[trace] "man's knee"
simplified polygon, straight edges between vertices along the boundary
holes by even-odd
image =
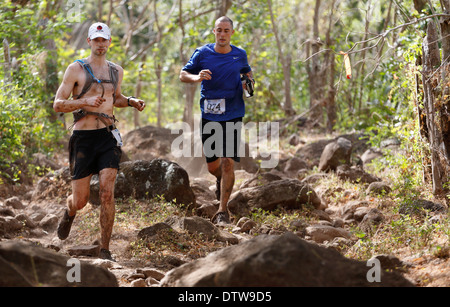
[[[67,204],[78,211],[84,208],[89,200],[89,193],[88,195],[78,196],[73,196],[68,198],[67,200]]]
[[[68,196],[66,200],[66,203],[69,208],[73,206],[73,194],[72,194]]]
[[[234,161],[230,158],[221,158],[221,164],[222,172],[227,173],[234,171]]]
[[[114,197],[112,189],[106,188],[102,188],[104,189],[100,189],[100,200],[102,204],[109,204],[113,202],[114,198]]]
[[[214,175],[216,176],[220,174],[221,170],[219,169],[221,168],[220,159],[218,159],[212,162],[207,163],[207,167],[209,172]]]
[[[105,204],[109,204],[113,202],[114,198],[114,188],[117,171],[116,169],[105,169],[101,171],[100,172],[99,176],[100,182],[100,189],[99,194],[102,205]]]

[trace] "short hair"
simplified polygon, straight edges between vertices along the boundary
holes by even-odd
[[[225,16],[221,16],[223,17],[218,18],[215,23],[215,27],[219,22],[229,22],[231,25],[232,29],[234,29],[234,25],[232,20],[229,17]]]

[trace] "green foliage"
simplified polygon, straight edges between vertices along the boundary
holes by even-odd
[[[378,230],[378,235],[372,238],[361,232],[355,229],[356,234],[361,240],[349,250],[348,255],[361,259],[369,259],[375,254],[391,253],[393,250],[408,247],[413,251],[423,251],[423,249],[438,250],[443,248],[439,245],[435,246],[432,238],[438,233],[444,235],[448,231],[448,227],[443,223],[432,223],[424,221],[408,215],[402,215],[383,225],[382,229]],[[389,235],[383,235],[383,233]]]
[[[421,67],[416,67],[416,59],[421,53],[421,38],[414,35],[413,31],[406,31],[402,35],[406,50],[403,54],[402,61],[393,61],[386,67],[388,73],[395,77],[392,78],[389,87],[388,99],[389,107],[382,112],[379,107],[373,111],[373,114],[384,114],[385,118],[379,117],[380,121],[369,123],[365,130],[370,136],[371,144],[375,147],[381,148],[383,140],[392,139],[396,139],[401,144],[400,148],[402,155],[394,153],[392,155],[388,153],[383,161],[379,161],[378,167],[380,170],[388,168],[396,171],[389,174],[395,186],[394,190],[404,197],[416,197],[415,190],[421,191],[423,167],[422,163],[424,156],[427,152],[425,146],[420,137],[416,105],[419,101],[416,77],[421,77],[419,71]]]
[[[6,60],[3,56],[1,62],[4,69],[0,73],[0,83],[2,90],[0,94],[0,177],[9,181],[18,181],[21,173],[26,171],[18,166],[17,161],[25,162],[32,154],[37,152],[50,153],[56,149],[55,144],[61,136],[61,124],[50,120],[48,94],[45,89],[46,85],[45,77],[41,73],[46,49],[44,44],[46,39],[50,38],[63,28],[62,23],[48,21],[46,26],[41,26],[42,21],[36,12],[39,8],[36,4],[25,8],[7,2],[0,5],[0,17],[3,21],[0,27],[0,37],[9,43],[9,48],[6,44],[1,48],[0,53],[4,54],[8,50],[10,54],[10,62],[6,64]]]

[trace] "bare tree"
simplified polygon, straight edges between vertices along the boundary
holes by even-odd
[[[156,0],[151,1],[147,2],[137,16],[132,16],[127,7],[123,6],[124,11],[126,12],[123,16],[126,24],[130,23],[126,33],[121,43],[125,45],[127,54],[131,53],[131,40],[133,36],[139,33],[144,29],[148,29],[148,27],[156,22],[155,16],[158,16],[159,21],[158,30],[157,32],[150,32],[147,36],[147,41],[136,51],[131,54],[128,59],[133,61],[143,56],[151,48],[157,43],[162,40],[164,36],[173,31],[175,31],[176,27],[169,27],[171,18],[173,17],[173,13],[177,6],[175,1],[171,8],[164,14],[160,11],[156,12],[156,5],[153,6],[154,11],[152,15],[147,13],[150,7]]]
[[[436,28],[434,22],[430,21],[428,25],[427,34],[423,43],[423,68],[424,108],[425,112],[427,129],[431,155],[433,190],[434,195],[440,195],[443,193],[442,182],[442,166],[439,157],[439,147],[442,138],[437,128],[436,121],[436,112],[435,108],[436,98],[433,92],[433,86],[429,81],[433,73],[434,67],[440,65],[440,60],[439,49],[437,45],[438,37]]]
[[[278,50],[278,56],[282,65],[283,74],[284,78],[284,102],[283,109],[287,117],[295,115],[295,112],[292,105],[291,90],[291,75],[292,57],[289,51],[283,51],[283,48],[278,29],[276,20],[275,19],[272,6],[272,0],[267,0],[268,8],[271,20],[272,28],[273,33],[275,37]]]
[[[106,22],[109,27],[111,23],[111,19],[113,11],[114,0],[109,0],[109,6],[108,15],[107,22]]]
[[[333,130],[337,120],[337,111],[335,98],[336,94],[335,83],[335,75],[336,71],[335,66],[335,55],[333,51],[331,51],[331,46],[335,43],[332,37],[331,33],[333,26],[333,22],[336,0],[332,0],[330,8],[330,12],[328,18],[328,28],[326,34],[326,40],[325,38],[326,47],[329,51],[325,53],[324,62],[326,68],[326,72],[325,77],[329,80],[324,83],[324,88],[328,87],[327,94],[325,98],[325,103],[327,118],[327,130],[330,134]]]
[[[217,5],[217,10],[216,19],[218,19],[220,17],[227,15],[228,10],[231,8],[233,0],[217,0],[218,4]]]
[[[98,0],[97,5],[98,8],[97,13],[98,13],[97,20],[100,22],[104,21],[103,20],[103,0]]]
[[[443,196],[445,189],[443,183],[449,181],[450,165],[450,125],[448,119],[450,116],[450,89],[448,85],[448,75],[450,71],[450,35],[449,31],[450,15],[443,15],[441,19],[440,28],[442,37],[439,36],[438,28],[433,19],[428,21],[427,34],[423,41],[423,57],[417,60],[423,66],[422,75],[423,97],[416,97],[423,100],[423,107],[420,101],[417,102],[419,112],[422,136],[429,145],[431,165],[431,176],[433,187],[433,194],[437,196]],[[449,0],[441,1],[442,9],[447,12],[450,8]],[[439,46],[439,42],[442,42],[442,60]]]
[[[307,51],[307,57],[312,59],[306,66],[306,68],[308,74],[310,93],[310,106],[309,110],[310,116],[310,120],[314,123],[322,123],[323,119],[323,113],[322,88],[324,81],[319,56],[319,50],[322,45],[319,34],[319,28],[320,12],[321,0],[316,0],[313,21],[313,38],[308,40],[306,45]]]
[[[146,55],[144,55],[139,65],[138,78],[135,90],[135,97],[141,97],[143,73],[144,71],[144,67],[146,60]],[[133,117],[134,121],[134,125],[136,129],[140,127],[140,121],[139,116],[140,112],[138,110],[134,109]]]
[[[45,49],[45,71],[43,72],[45,80],[45,84],[46,92],[49,97],[44,106],[49,112],[48,112],[50,120],[52,121],[61,120],[65,125],[64,119],[64,115],[61,113],[56,114],[53,110],[53,100],[59,86],[58,75],[58,55],[55,40],[51,37],[47,37],[43,42]],[[45,9],[42,15],[42,19],[40,23],[41,27],[45,30],[48,26],[49,21],[56,18],[56,14],[51,13],[59,10],[61,5],[60,1],[54,0],[56,1],[47,1]]]
[[[428,0],[414,0],[413,3],[414,1],[414,6],[417,11],[420,12],[426,7],[427,1]]]
[[[195,93],[198,87],[196,83],[183,83],[185,90],[185,102],[183,114],[183,121],[189,124],[193,129],[194,125],[194,120],[193,109]],[[179,14],[178,23],[181,30],[182,36],[180,45],[179,52],[181,63],[186,63],[188,60],[184,46],[185,36],[186,38],[185,27],[185,19],[183,16],[183,0],[179,0]]]

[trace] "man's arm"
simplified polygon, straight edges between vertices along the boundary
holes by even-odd
[[[140,112],[144,110],[145,106],[146,106],[144,101],[140,99],[136,98],[129,98],[124,96],[121,92],[121,85],[123,78],[124,73],[123,68],[117,65],[115,66],[118,68],[119,74],[119,78],[115,95],[116,96],[116,100],[114,106],[119,108],[123,108],[131,106],[132,107],[136,108]]]
[[[197,74],[192,74],[185,70],[181,70],[179,78],[181,82],[190,83],[202,82],[204,80],[211,80],[212,78],[212,73],[210,70],[206,69],[201,71],[200,72],[197,76]]]
[[[77,81],[77,75],[80,73],[80,69],[82,70],[78,64],[72,63],[67,69],[64,75],[63,81],[59,88],[58,88],[53,106],[55,112],[60,112],[64,113],[71,112],[77,110],[86,106],[99,107],[105,100],[104,98],[98,97],[83,98],[74,100],[69,100],[74,88]]]
[[[189,61],[183,68],[180,73],[179,78],[181,82],[188,83],[196,83],[201,82],[205,80],[212,80],[212,72],[208,69],[203,69],[200,59],[201,57],[201,48],[195,50]]]

